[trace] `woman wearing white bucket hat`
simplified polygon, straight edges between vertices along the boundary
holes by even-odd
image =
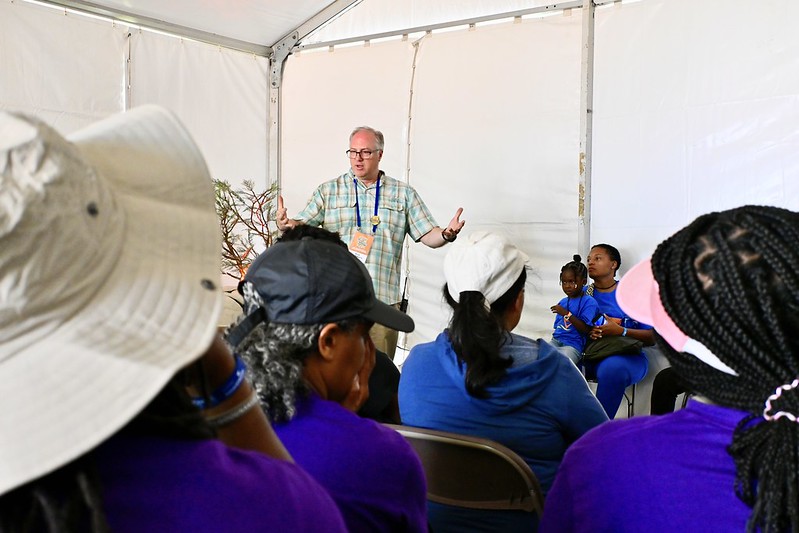
[[[566,448],[587,431],[608,419],[575,365],[554,347],[541,339],[534,340],[510,332],[519,324],[524,304],[527,255],[501,236],[486,232],[475,232],[453,244],[444,261],[444,297],[453,310],[449,326],[435,341],[414,347],[403,366],[399,391],[400,413],[404,424],[484,437],[500,442],[517,452],[529,465],[538,478],[544,492],[548,490]],[[480,511],[429,504],[429,519],[435,531],[532,531],[536,524],[535,514],[518,511]]]
[[[35,118],[0,112],[0,394],[5,406],[0,412],[0,531],[151,531],[156,530],[229,531],[273,528],[340,531],[344,527],[332,501],[315,482],[289,462],[231,448],[214,438],[212,426],[191,403],[183,382],[172,377],[203,354],[213,388],[220,382],[213,368],[234,367],[232,358],[215,335],[221,299],[213,279],[218,279],[219,245],[210,176],[198,149],[176,118],[158,107],[142,107],[95,124],[70,136],[70,142]],[[243,383],[237,371],[207,398],[197,400],[230,437],[229,425],[258,415]]]

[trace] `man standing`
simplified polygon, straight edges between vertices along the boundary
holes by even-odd
[[[404,239],[407,233],[416,243],[420,241],[431,248],[437,248],[456,239],[465,222],[459,220],[463,208],[458,209],[446,228],[438,227],[429,210],[413,187],[386,175],[378,166],[383,156],[384,135],[371,127],[362,126],[355,129],[350,136],[350,146],[346,153],[350,157],[351,168],[348,172],[319,186],[314,192],[306,207],[293,219],[289,219],[281,197],[278,201],[277,226],[282,231],[303,224],[322,226],[331,231],[337,231],[352,253],[365,263],[373,281],[377,298],[386,303],[398,306],[400,301],[400,261]],[[372,329],[372,337],[377,348],[386,353],[393,359],[396,348],[398,332],[376,325]]]

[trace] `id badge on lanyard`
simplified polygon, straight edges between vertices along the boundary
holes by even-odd
[[[380,175],[377,181],[375,197],[374,214],[370,219],[372,226],[372,235],[361,232],[361,221],[358,195],[357,178],[353,178],[353,183],[355,188],[356,204],[356,216],[358,231],[356,231],[349,245],[349,250],[361,261],[365,263],[372,247],[373,246],[377,227],[380,222],[378,214],[378,210],[380,194]]]

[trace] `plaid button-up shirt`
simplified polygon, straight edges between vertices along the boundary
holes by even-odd
[[[405,234],[417,241],[437,225],[429,210],[413,187],[387,176],[381,170],[380,177],[380,198],[378,204],[378,214],[380,221],[374,234],[375,239],[365,264],[372,278],[376,296],[381,301],[391,304],[400,302],[400,262]],[[337,178],[321,184],[314,192],[307,206],[294,218],[310,225],[321,226],[330,231],[337,231],[348,246],[358,228],[356,209],[356,188],[363,234],[373,234],[373,227],[370,220],[374,214],[376,183],[368,186],[356,179],[351,170]]]

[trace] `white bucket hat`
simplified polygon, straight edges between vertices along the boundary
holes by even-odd
[[[136,416],[179,369],[204,353],[212,341],[221,304],[219,285],[219,240],[211,180],[203,158],[186,130],[172,114],[158,107],[146,106],[106,119],[69,136],[69,141],[35,118],[0,112],[0,399],[0,495],[56,469],[97,446]]]
[[[528,256],[507,240],[504,236],[484,231],[477,231],[454,243],[444,259],[444,273],[449,294],[458,303],[462,291],[476,291],[482,293],[488,304],[492,304],[510,289],[518,279],[529,260]]]

